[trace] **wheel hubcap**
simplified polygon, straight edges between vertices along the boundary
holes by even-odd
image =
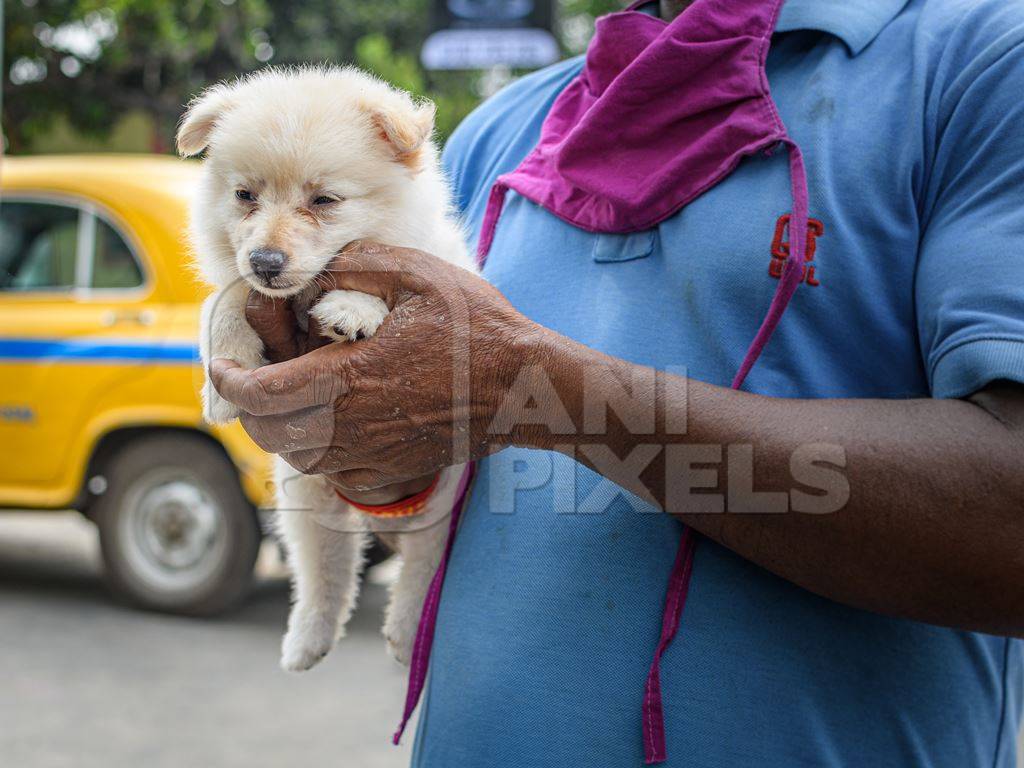
[[[212,546],[217,529],[218,511],[210,498],[197,487],[184,481],[173,481],[149,490],[140,500],[138,512],[145,546],[156,561],[169,568],[178,569],[194,567]]]
[[[139,478],[125,498],[125,505],[119,520],[125,557],[138,577],[152,588],[167,592],[183,592],[199,586],[213,576],[223,561],[227,550],[227,524],[219,504],[198,479],[172,470],[157,469]]]

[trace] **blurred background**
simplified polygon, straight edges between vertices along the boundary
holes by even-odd
[[[476,35],[479,45],[491,47],[492,65],[477,69],[460,69],[474,63],[470,54],[431,62],[438,69],[424,70],[420,56],[428,36],[442,24],[457,31],[542,29],[553,34],[553,58],[581,53],[592,34],[594,17],[625,5],[614,0],[400,0],[380,4],[361,0],[183,0],[176,2],[148,0],[4,0],[3,127],[7,151],[13,154],[79,151],[172,152],[175,125],[187,100],[209,84],[265,66],[307,62],[355,63],[416,94],[428,96],[438,104],[438,129],[442,141],[476,104],[523,71],[523,35],[511,36],[505,47],[484,35]],[[537,64],[551,57],[541,41]]]
[[[407,765],[414,728],[399,749],[389,743],[404,700],[405,672],[387,657],[378,627],[395,564],[380,547],[373,552],[359,609],[342,644],[323,664],[304,676],[285,675],[276,664],[288,606],[287,572],[269,521],[272,503],[267,459],[236,426],[208,428],[200,416],[197,314],[205,291],[190,272],[184,234],[197,165],[173,157],[173,136],[185,103],[209,84],[266,66],[311,62],[354,63],[436,103],[441,142],[474,106],[519,75],[584,50],[596,16],[618,7],[616,0],[305,0],[3,0],[0,185],[0,638],[0,766],[275,766],[319,762],[366,767]]]

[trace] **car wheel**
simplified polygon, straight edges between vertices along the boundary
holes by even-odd
[[[123,446],[105,465],[106,491],[93,503],[92,516],[98,525],[107,581],[117,595],[145,608],[191,615],[213,615],[234,606],[247,592],[262,536],[255,511],[242,492],[235,468],[219,447],[200,437],[181,434],[140,437]]]

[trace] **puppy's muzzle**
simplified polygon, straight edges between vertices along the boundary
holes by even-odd
[[[283,270],[288,260],[287,254],[278,250],[267,248],[259,248],[250,252],[249,259],[253,274],[266,285],[270,286]]]

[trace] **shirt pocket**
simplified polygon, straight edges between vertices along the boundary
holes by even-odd
[[[654,228],[640,232],[623,234],[596,234],[592,254],[594,262],[602,263],[625,262],[648,257],[655,249],[658,229]]]

